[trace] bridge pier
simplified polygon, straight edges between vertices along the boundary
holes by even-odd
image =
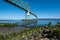
[[[30,20],[30,14],[28,10],[25,14],[25,20]]]
[[[31,12],[30,8],[28,3],[21,0],[5,0],[5,2],[7,2],[25,11],[26,13],[25,13],[25,19],[24,20],[26,20],[22,23],[23,25],[25,24],[37,24],[38,21],[38,17],[36,16],[37,15]],[[30,18],[30,14],[33,15],[36,19],[32,21]],[[23,24],[23,23],[25,23]]]

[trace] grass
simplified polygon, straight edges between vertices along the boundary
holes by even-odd
[[[0,27],[14,27],[18,25],[17,23],[0,23]]]
[[[37,36],[33,38],[38,39],[39,39],[39,33],[37,32],[39,32],[44,28],[41,26],[36,26],[29,29],[30,30],[25,29],[24,31],[13,32],[10,34],[2,35],[0,32],[0,40],[15,40],[13,39],[17,40],[21,40],[25,38],[26,39],[30,38],[28,37],[33,37],[34,35]],[[51,24],[51,23],[50,21],[47,25],[49,29],[50,29],[58,33],[58,34],[60,38],[60,23],[57,23],[54,28]],[[2,26],[7,27],[13,26],[12,27],[16,25],[17,24],[0,24],[0,27],[4,27]],[[27,28],[28,28],[28,27],[27,26]]]

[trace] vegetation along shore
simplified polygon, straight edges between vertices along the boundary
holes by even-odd
[[[50,38],[46,37],[51,40],[52,38],[53,40],[55,35],[56,37],[56,39],[60,40],[60,22],[57,22],[57,24],[53,26],[53,24],[52,26],[50,21],[47,25],[43,26],[44,25],[40,26],[42,25],[38,26],[30,27],[25,27],[25,30],[21,31],[13,32],[9,34],[6,33],[4,36],[0,31],[0,40],[40,40],[41,38],[45,38],[45,36],[43,36],[44,34],[42,36],[43,29],[47,29],[51,31],[49,35],[50,35]],[[16,24],[11,25],[13,24],[0,24],[0,28],[4,26],[5,27],[10,27],[11,26],[12,27],[16,25]],[[53,34],[54,34],[54,35],[53,36]]]

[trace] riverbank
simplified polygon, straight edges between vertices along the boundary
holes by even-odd
[[[34,28],[30,28],[28,31],[26,27],[26,29],[22,31],[18,30],[15,32],[15,31],[11,33],[9,31],[9,34],[2,35],[0,32],[0,40],[39,40],[43,38],[44,39],[41,34],[41,32],[43,28],[44,27],[32,27]],[[57,31],[57,32],[60,38],[60,29],[56,27],[54,27],[50,30],[54,30]],[[50,28],[49,27],[49,29],[50,29]],[[59,29],[59,30],[58,31],[58,29]]]
[[[43,28],[47,26],[48,28],[48,29],[52,30],[53,33],[55,31],[54,35],[56,32],[58,35],[58,40],[60,37],[60,23],[59,22],[54,26],[51,25],[51,22],[47,23],[49,24],[43,26],[42,24],[42,26],[38,26],[28,27],[22,27],[26,29],[19,28],[21,29],[17,28],[19,29],[14,29],[14,26],[12,29],[11,27],[6,30],[5,26],[4,28],[0,28],[0,40],[40,40],[42,36],[41,33],[41,32],[43,29]],[[6,33],[7,34],[3,35],[4,33],[5,31]],[[19,31],[22,29],[24,31]],[[1,33],[2,31],[3,33]],[[28,29],[29,29],[29,30],[28,31]],[[10,33],[10,31],[11,31],[11,32]]]
[[[15,27],[19,24],[16,23],[0,23],[0,27]]]

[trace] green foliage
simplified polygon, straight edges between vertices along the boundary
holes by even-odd
[[[51,22],[49,22],[47,26],[50,27],[51,27]]]
[[[0,23],[0,27],[14,27],[18,25],[17,23]]]
[[[0,35],[0,40],[4,40],[5,39],[3,35]]]
[[[57,22],[56,26],[60,27],[60,22]]]
[[[33,27],[29,29],[26,29],[23,31],[12,32],[11,34],[6,35],[2,36],[4,35],[0,34],[0,40],[9,40],[7,39],[11,40],[17,38],[18,39],[22,39],[32,35],[35,36],[33,35],[37,36],[34,38],[38,39],[39,38],[39,34],[41,34],[37,32],[40,31],[44,28],[41,26],[35,26],[37,27]],[[56,29],[57,30],[55,30],[58,34],[60,38],[60,28],[58,26],[57,29],[55,26],[54,28],[52,26],[50,21],[47,26],[49,27],[47,28],[52,28],[51,30],[53,30],[55,27]],[[56,23],[59,25],[60,25],[60,23]]]
[[[39,28],[40,27],[35,27],[33,28],[32,28],[28,30],[27,29],[23,31],[15,32],[13,32],[10,34],[2,36],[4,35],[0,35],[0,39],[3,40],[4,39],[5,40],[9,40],[7,39],[11,40],[16,37],[18,38],[18,35],[20,39],[25,38],[28,36],[34,34],[32,33],[36,33],[37,36],[37,31]]]

